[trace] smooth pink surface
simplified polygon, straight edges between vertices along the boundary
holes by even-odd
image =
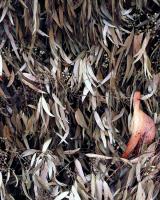
[[[122,156],[124,158],[128,158],[129,156],[133,151],[136,147],[139,141],[140,141],[141,139],[144,144],[149,144],[154,140],[156,131],[155,125],[153,119],[150,117],[140,109],[140,100],[141,96],[140,92],[136,91],[133,98],[133,110],[134,108],[133,116],[131,122],[131,126],[130,130],[132,135]]]

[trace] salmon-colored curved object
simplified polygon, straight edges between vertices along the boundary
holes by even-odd
[[[140,109],[140,105],[141,93],[138,91],[137,90],[134,94],[133,101],[133,117],[132,117],[130,130],[132,135],[127,145],[126,149],[122,155],[123,158],[128,158],[128,157],[133,151],[141,139],[144,144],[149,144],[154,140],[156,132],[156,129],[155,124],[151,117],[150,117],[146,114]]]

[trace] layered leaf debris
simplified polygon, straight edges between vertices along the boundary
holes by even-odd
[[[0,4],[0,191],[1,199],[34,199],[38,200],[49,199],[62,200],[60,199],[85,200],[93,199],[140,200],[160,199],[160,182],[160,149],[159,145],[160,121],[160,0],[133,0],[129,1],[85,0],[3,0]],[[144,111],[154,119],[157,129],[156,140],[148,147],[141,147],[138,152],[134,152],[128,160],[120,157],[125,148],[130,136],[129,130],[132,113],[132,97],[135,90],[140,90],[142,94],[142,104]]]

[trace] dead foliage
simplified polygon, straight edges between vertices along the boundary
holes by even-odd
[[[0,194],[2,200],[25,199],[52,199],[59,200],[63,199],[78,200],[100,199],[121,200],[144,200],[159,199],[160,191],[159,183],[160,179],[160,150],[159,143],[160,125],[160,41],[159,37],[160,31],[160,0],[107,1],[92,0],[39,0],[2,0],[0,4],[0,133]],[[154,119],[157,129],[157,135],[154,143],[144,149],[140,148],[138,152],[134,152],[129,160],[120,158],[130,137],[129,129],[132,112],[132,97],[135,90],[140,90],[143,96],[142,108]]]

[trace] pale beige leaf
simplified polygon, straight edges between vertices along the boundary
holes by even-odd
[[[45,94],[47,93],[39,89],[32,84],[27,81],[24,79],[22,79],[22,82],[28,86],[35,91],[43,94]]]
[[[5,184],[7,184],[10,179],[11,172],[9,171],[11,170],[8,170],[6,180]]]
[[[147,187],[148,185],[148,193],[147,200],[149,200],[153,199],[154,191],[155,185],[153,181],[154,180],[148,180]]]
[[[80,196],[79,195],[77,190],[74,185],[73,185],[71,189],[72,192],[75,200],[81,200]]]
[[[83,76],[83,68],[85,60],[80,59],[80,61],[79,66],[77,63],[78,73],[78,78],[77,76],[78,80],[78,89],[81,85]]]
[[[82,179],[84,182],[85,184],[87,182],[85,177],[84,174],[81,163],[80,162],[77,158],[75,161],[75,163],[76,169],[79,175]]]
[[[56,117],[57,121],[56,119],[57,123],[59,123],[64,131],[66,131],[66,129],[63,122],[65,121],[63,120],[62,119],[60,115],[58,104],[55,104],[55,109],[57,116]]]
[[[34,82],[38,82],[36,77],[29,73],[22,73],[24,77],[25,77],[30,80]]]
[[[125,109],[126,108],[122,108],[122,109],[119,114],[115,116],[112,120],[112,122],[114,122],[121,118],[123,116]]]
[[[125,46],[127,47],[126,50],[125,57],[127,55],[129,51],[133,40],[134,35],[134,31],[133,29],[130,35],[129,35],[125,42]]]
[[[0,56],[0,76],[2,76],[3,63],[1,53]]]
[[[69,191],[64,191],[66,192],[62,192],[53,200],[62,200],[67,197],[67,196],[69,193]]]
[[[105,159],[103,160],[113,159],[113,157],[105,156],[91,153],[84,154],[87,156],[87,157],[92,158]]]
[[[34,20],[33,29],[33,33],[31,34],[34,34],[37,30],[37,15],[36,17],[37,13],[38,5],[38,0],[34,0],[33,5],[33,22]]]
[[[106,200],[111,199],[109,200],[114,200],[114,198],[110,189],[106,181],[103,181],[103,186],[104,196],[104,200]]]
[[[144,63],[143,68],[144,66],[144,72],[145,74],[149,79],[152,78],[151,71],[150,73],[151,69],[151,62],[146,52],[145,50],[143,55],[144,57]]]
[[[83,90],[82,99],[82,103],[84,101],[86,97],[89,92],[89,89],[85,86]]]
[[[112,70],[101,82],[98,86],[99,87],[105,83],[109,80],[110,80],[111,77],[113,73]]]
[[[36,121],[40,120],[39,119],[40,114],[42,109],[42,105],[41,98],[39,98],[38,105],[37,106],[36,117]]]
[[[3,59],[3,64],[2,62],[3,66],[3,70],[6,76],[6,77],[10,77],[10,72],[7,66],[5,61]],[[1,67],[1,63],[0,65]]]
[[[99,173],[96,177],[96,195],[98,200],[102,200],[102,196],[103,192],[101,191],[103,191],[102,180],[100,178]]]
[[[3,182],[2,173],[0,171],[0,189],[2,186]]]
[[[75,113],[75,118],[78,124],[79,125],[83,128],[87,128],[87,124],[83,115],[80,109],[79,110],[79,107]]]
[[[46,140],[44,144],[43,143],[42,152],[45,153],[46,152],[52,140],[52,138],[51,138],[47,140]]]
[[[138,184],[138,188],[136,196],[136,200],[146,200],[146,197],[144,189],[142,188],[142,184],[140,181]]]
[[[96,178],[93,172],[91,175],[91,195],[93,199],[95,198],[96,186]]]
[[[30,167],[32,167],[36,159],[37,154],[35,152],[34,155],[33,155],[30,163]]]
[[[29,149],[25,150],[22,154],[22,157],[25,157],[33,154],[39,151],[35,149]]]
[[[82,60],[78,59],[77,59],[74,65],[73,72],[73,77],[75,82],[78,82],[78,77],[79,69],[80,61]]]
[[[35,174],[34,177],[36,180],[37,178],[37,181],[42,188],[47,191],[49,190],[49,185],[47,179],[45,179],[41,176],[39,176]]]
[[[15,25],[13,19],[13,18],[10,11],[7,12],[9,13],[7,13],[11,23],[13,26]]]
[[[66,108],[62,105],[62,104],[58,97],[53,93],[52,92],[52,96],[55,102],[64,109]]]
[[[95,93],[92,87],[92,85],[90,79],[87,74],[86,63],[84,59],[83,64],[83,73],[82,71],[83,75],[83,80],[87,88],[88,88],[92,95],[95,95]]]
[[[128,187],[131,186],[132,182],[133,183],[135,175],[135,165],[133,165],[131,169],[130,168],[128,176],[125,190],[123,194],[123,200],[126,200],[128,195]]]
[[[49,36],[41,30],[39,28],[37,32],[38,32],[41,36],[46,37],[48,38]]]
[[[65,136],[63,136],[56,132],[56,136],[57,134],[61,139],[60,143],[59,144],[63,143],[64,141],[67,145],[68,143],[66,140],[66,139],[69,133],[67,132],[63,135]]]
[[[134,62],[132,63],[135,63],[140,60],[142,56],[146,50],[146,48],[148,44],[150,37],[150,32],[148,32],[142,44],[142,46],[140,50],[138,52],[134,57],[136,58]]]
[[[60,47],[60,51],[62,58],[67,62],[65,63],[72,64],[72,62],[68,56],[66,54],[60,46],[59,49]]]
[[[7,85],[7,87],[9,87],[13,84],[15,77],[15,76],[13,69],[10,75],[10,79]]]
[[[100,135],[105,149],[107,146],[107,141],[105,135],[105,131],[100,130]]]
[[[137,35],[136,34],[134,35],[133,46],[133,55],[137,54],[141,47],[141,44],[144,32],[143,34],[143,32]]]
[[[3,8],[2,14],[0,20],[0,24],[2,22],[6,15],[8,10],[8,6],[7,6]]]
[[[45,111],[49,116],[54,117],[54,116],[50,111],[49,105],[47,103],[44,97],[42,96],[41,98],[42,106]]]
[[[105,129],[103,125],[102,121],[98,113],[96,112],[98,111],[94,111],[94,117],[97,124],[102,131],[105,131]]]
[[[97,97],[96,96],[92,96],[91,98],[92,108],[94,111],[96,110],[97,106]]]
[[[67,155],[72,155],[80,151],[80,148],[79,148],[72,150],[68,150],[64,151],[64,154]]]
[[[91,65],[88,63],[87,64],[87,71],[91,78],[96,82],[98,82],[98,81],[94,73],[93,72]]]
[[[24,192],[24,193],[29,200],[33,200],[32,199],[29,195],[27,191],[27,189],[25,184],[22,180],[22,188]]]

